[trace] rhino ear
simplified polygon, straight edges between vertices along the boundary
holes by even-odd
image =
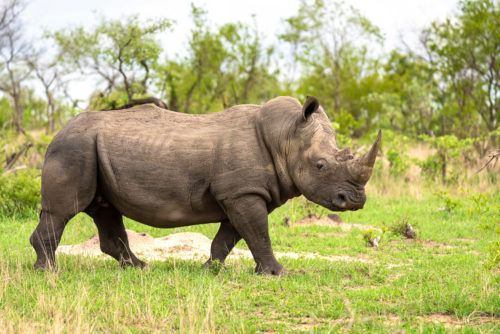
[[[303,106],[302,113],[304,121],[305,120],[307,120],[311,114],[317,111],[320,105],[318,99],[312,96],[307,96],[307,98]]]

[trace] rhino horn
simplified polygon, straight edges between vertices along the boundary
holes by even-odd
[[[369,152],[358,158],[350,161],[350,163],[348,167],[351,175],[355,180],[358,184],[366,184],[371,176],[373,167],[375,162],[378,151],[380,146],[381,138],[381,130],[379,130],[377,137]]]

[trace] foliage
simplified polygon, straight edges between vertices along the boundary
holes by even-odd
[[[462,204],[460,200],[454,197],[450,196],[448,192],[442,190],[437,192],[436,191],[435,195],[441,202],[444,206],[443,207],[446,211],[450,213],[455,211],[455,209],[462,207]]]
[[[18,214],[24,215],[39,207],[40,203],[40,171],[33,169],[26,169],[8,174],[0,174],[0,212],[11,215]]]
[[[338,2],[317,0],[313,1],[302,0],[297,16],[286,18],[286,31],[280,35],[281,40],[287,43],[291,48],[293,61],[299,63],[302,69],[301,75],[297,83],[297,94],[304,97],[312,94],[319,98],[329,117],[340,125],[340,133],[359,136],[371,127],[371,123],[377,116],[380,109],[378,105],[372,103],[366,96],[376,90],[379,84],[376,63],[370,56],[369,47],[371,51],[380,44],[382,39],[379,29],[354,8]]]
[[[186,56],[175,59],[167,59],[157,67],[157,85],[162,91],[161,95],[167,99],[171,109],[189,113],[203,113],[217,111],[224,109],[236,104],[247,103],[262,103],[276,96],[278,89],[278,82],[270,68],[271,58],[274,52],[274,47],[263,45],[263,36],[255,24],[250,26],[238,22],[224,24],[219,26],[211,24],[207,18],[207,12],[201,8],[192,5],[193,28],[189,37],[189,48]]]
[[[410,223],[409,218],[405,217],[394,224],[388,227],[388,230],[394,235],[399,237],[403,237],[409,239],[414,239],[418,236],[417,235],[414,229],[414,228],[419,225],[415,222]]]
[[[430,155],[427,159],[419,162],[423,174],[431,180],[437,180],[439,175],[443,184],[449,183],[456,183],[463,169],[463,162],[472,151],[474,140],[470,138],[460,139],[453,135],[447,135],[436,137],[430,137],[426,135],[419,136],[423,141],[428,143],[435,149],[435,153]],[[465,159],[456,159],[460,157]]]
[[[105,88],[101,90],[98,96],[109,98],[110,93],[114,90],[119,90],[125,93],[129,101],[138,95],[148,94],[151,80],[151,72],[163,49],[155,38],[157,33],[164,31],[171,26],[172,22],[167,19],[149,20],[144,24],[136,14],[126,18],[118,20],[108,20],[102,19],[99,25],[92,30],[87,30],[83,27],[79,27],[57,31],[50,35],[57,44],[59,51],[59,60],[74,70],[79,70],[88,75],[95,75],[105,82]],[[93,102],[99,104],[106,102]]]
[[[407,153],[409,141],[409,137],[390,130],[385,130],[383,134],[384,142],[383,148],[385,152],[385,156],[389,162],[389,170],[390,174],[399,177],[404,176],[411,165],[411,160]]]
[[[438,105],[435,100],[439,97],[438,81],[435,77],[436,69],[430,64],[410,51],[405,54],[393,49],[384,65],[383,91],[371,93],[367,98],[378,104],[384,112],[380,116],[380,126],[396,129],[399,133],[403,132],[405,136],[423,134],[432,135],[442,133]]]
[[[485,263],[486,268],[491,269],[500,267],[500,204],[494,203],[492,198],[482,193],[478,193],[466,197],[470,204],[468,211],[468,217],[471,219],[479,220],[479,227],[485,231],[489,231],[494,232],[499,240],[491,242],[488,248],[488,257]]]
[[[441,23],[435,22],[428,31],[428,46],[439,73],[440,78],[444,83],[443,117],[447,120],[448,131],[452,131],[462,138],[470,135],[470,129],[477,133],[482,128],[481,132],[497,130],[500,120],[500,97],[499,93],[500,77],[500,61],[498,49],[500,42],[499,28],[500,24],[500,2],[493,0],[462,0],[459,5],[460,13],[455,19],[447,19]]]
[[[336,133],[336,141],[337,145],[341,148],[349,146],[352,146],[353,141],[352,140],[350,136],[343,134],[346,132],[344,131],[340,131],[341,126],[340,124],[336,122],[332,122],[332,126],[334,129]]]
[[[1,97],[0,100],[0,128],[5,128],[8,123],[10,119],[11,105],[9,101],[6,97]]]
[[[368,245],[377,249],[386,231],[385,225],[384,227],[383,225],[382,230],[382,231],[375,229],[372,228],[363,232],[363,239],[366,243]]]

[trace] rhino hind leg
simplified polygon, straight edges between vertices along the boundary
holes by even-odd
[[[37,255],[37,259],[34,265],[34,269],[53,269],[55,264],[55,253],[60,241],[65,227],[68,221],[73,216],[67,217],[54,214],[44,210],[42,210],[40,217],[40,221],[37,227],[30,237],[30,242],[34,249]]]
[[[137,267],[145,267],[146,263],[138,259],[133,253],[130,248],[129,243],[121,213],[110,204],[107,203],[93,210],[86,210],[86,213],[92,217],[98,229],[100,247],[102,251],[116,259],[122,267],[132,266]]]
[[[228,220],[221,221],[221,225],[211,245],[211,252],[210,257],[204,266],[210,267],[214,261],[219,261],[223,263],[228,255],[237,243],[242,237],[230,223]]]

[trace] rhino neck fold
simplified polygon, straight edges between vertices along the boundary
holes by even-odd
[[[277,190],[273,191],[273,197],[282,204],[291,198],[301,195],[293,180],[289,171],[287,159],[290,149],[290,140],[295,130],[297,114],[301,112],[301,105],[294,99],[290,98],[290,101],[284,105],[280,103],[273,104],[269,103],[263,106],[257,116],[257,129],[258,135],[265,149],[270,156],[278,184]]]

